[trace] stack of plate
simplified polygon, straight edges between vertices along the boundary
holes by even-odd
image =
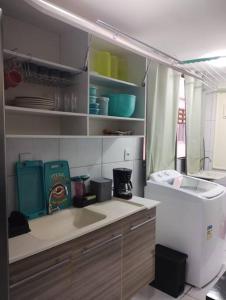
[[[52,110],[55,108],[55,104],[53,99],[40,97],[16,97],[15,100],[15,105],[19,107],[31,108],[35,109],[39,109]]]
[[[89,106],[89,110],[90,114],[99,114],[99,110],[100,112],[99,107],[99,103],[90,103]]]

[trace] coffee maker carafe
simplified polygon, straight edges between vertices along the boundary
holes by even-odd
[[[122,198],[125,199],[131,199],[132,197],[132,192],[131,192],[133,187],[132,186],[131,177],[132,171],[131,169],[123,168],[114,168],[113,171],[114,189],[113,195],[116,197]]]

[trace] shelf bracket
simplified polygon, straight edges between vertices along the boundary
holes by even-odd
[[[149,58],[148,63],[143,79],[141,85],[143,87],[145,87],[146,80],[151,64],[151,58],[150,60]]]
[[[88,71],[88,67],[89,55],[92,42],[93,37],[91,34],[90,36],[87,49],[85,56],[84,65],[82,69],[86,72]]]

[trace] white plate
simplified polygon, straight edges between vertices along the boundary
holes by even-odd
[[[16,105],[41,105],[52,106],[55,104],[53,103],[49,103],[39,102],[41,103],[35,102],[15,102]]]
[[[35,106],[31,105],[30,105],[18,105],[18,107],[30,108],[37,109],[45,109],[52,110],[56,107],[52,106],[38,105]]]
[[[43,100],[54,101],[52,98],[38,97],[34,97],[28,96],[30,97],[26,96],[17,96],[19,97],[15,97],[15,99],[39,99]]]
[[[37,100],[31,99],[25,99],[27,100],[21,99],[15,99],[15,102],[22,103],[20,102],[29,103],[33,103],[31,102],[36,103],[54,103],[54,101],[53,101],[45,100],[47,101],[43,100],[41,100],[35,99]]]
[[[43,106],[17,106],[21,108],[25,108],[40,109],[49,109],[50,110],[55,109],[55,107]]]

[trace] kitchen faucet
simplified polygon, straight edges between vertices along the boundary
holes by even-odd
[[[201,169],[203,172],[205,164],[205,160],[208,159],[210,163],[211,162],[212,162],[211,158],[207,156],[204,156],[204,157],[200,159]]]

